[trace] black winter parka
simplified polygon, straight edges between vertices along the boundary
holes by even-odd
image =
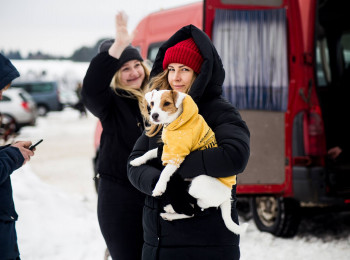
[[[0,259],[15,259],[19,254],[17,244],[17,236],[15,228],[15,221],[17,221],[18,217],[17,213],[16,213],[13,199],[12,188],[10,176],[15,170],[22,166],[24,160],[23,156],[20,151],[17,147],[7,146],[0,146],[0,232]]]
[[[215,177],[227,177],[241,173],[245,168],[248,162],[250,133],[236,108],[222,97],[222,85],[225,75],[221,60],[208,36],[192,24],[184,27],[177,32],[166,42],[161,46],[150,76],[154,76],[163,71],[162,64],[165,52],[168,48],[192,36],[204,59],[200,72],[192,86],[189,93],[198,105],[200,113],[215,133],[219,148],[214,148],[193,152],[188,155],[177,172],[184,178],[189,178],[204,174]],[[175,259],[213,259],[239,259],[239,237],[227,229],[222,219],[220,209],[212,208],[199,213],[193,218],[171,221],[165,221],[159,215],[166,203],[164,195],[158,199],[151,196],[152,191],[159,177],[162,167],[156,159],[147,164],[137,167],[133,167],[128,164],[128,176],[132,184],[138,189],[147,195],[143,218],[144,238],[143,260],[154,259],[170,260]],[[142,155],[149,150],[157,147],[158,143],[157,137],[149,138],[144,134],[138,140],[130,156],[129,161]],[[238,220],[236,209],[232,206],[232,218],[237,224]],[[235,197],[235,186],[233,192],[233,200]]]
[[[12,186],[10,177],[13,172],[20,167],[21,167],[24,161],[24,157],[18,148],[8,145],[4,146],[0,146],[0,259],[16,259],[19,255],[17,243],[17,236],[15,226],[15,222],[18,218],[15,208],[12,191]],[[19,73],[8,58],[0,54],[0,91],[4,88],[16,78],[19,77]]]

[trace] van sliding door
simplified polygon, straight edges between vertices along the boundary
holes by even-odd
[[[286,11],[283,7],[279,9],[245,10],[216,9],[212,35],[213,41],[221,57],[226,73],[223,89],[226,98],[239,109],[251,132],[251,156],[244,174],[239,176],[238,181],[245,184],[282,184],[285,179],[285,123],[284,114],[287,109],[288,99],[288,83],[287,38]]]

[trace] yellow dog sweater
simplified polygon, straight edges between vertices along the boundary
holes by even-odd
[[[200,114],[198,114],[198,107],[190,96],[187,94],[183,101],[183,112],[178,118],[168,125],[163,128],[162,139],[164,143],[162,158],[163,165],[170,163],[179,167],[189,153],[196,150],[203,150],[208,148],[217,147],[217,144],[214,133]],[[236,175],[223,178],[218,178],[220,181],[230,188],[236,184]]]

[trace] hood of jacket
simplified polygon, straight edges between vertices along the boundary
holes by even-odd
[[[157,75],[163,71],[162,63],[163,63],[165,53],[167,49],[182,41],[192,37],[198,48],[204,60],[199,74],[193,84],[188,94],[198,103],[199,101],[222,95],[222,85],[225,77],[225,73],[221,59],[209,37],[201,30],[192,24],[184,27],[179,30],[162,45],[159,50],[151,71],[151,78]]]
[[[17,70],[10,61],[10,60],[1,54],[0,55],[0,90],[7,86],[10,83],[16,78],[20,76],[19,72]]]

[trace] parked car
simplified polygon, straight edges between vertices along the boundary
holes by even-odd
[[[45,116],[48,112],[53,111],[60,111],[63,109],[63,105],[60,100],[58,86],[57,82],[53,81],[45,81],[17,82],[15,80],[11,86],[15,88],[21,88],[27,91],[33,98],[36,103],[38,111],[39,116]]]
[[[21,127],[29,125],[35,125],[36,121],[38,115],[36,105],[33,99],[25,90],[21,89],[10,88],[3,93],[3,97],[0,101],[0,111],[2,115],[2,123],[15,122],[15,131],[18,131]]]

